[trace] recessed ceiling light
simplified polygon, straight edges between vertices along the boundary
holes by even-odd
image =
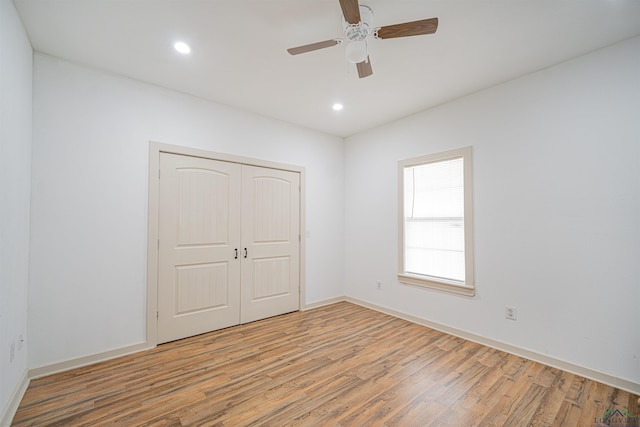
[[[340,103],[334,103],[332,107],[334,111],[339,111],[343,109],[343,105]]]
[[[179,52],[183,54],[188,54],[192,51],[191,50],[190,46],[183,42],[177,42],[174,44],[174,48]]]

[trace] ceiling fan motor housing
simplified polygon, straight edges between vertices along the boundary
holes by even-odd
[[[367,5],[359,5],[361,21],[359,23],[353,24],[348,23],[343,16],[343,26],[346,38],[351,41],[359,41],[363,40],[370,35],[372,31],[373,15],[373,11]]]

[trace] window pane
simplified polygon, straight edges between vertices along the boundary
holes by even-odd
[[[464,228],[464,189],[463,158],[454,159],[405,168],[404,191],[405,271],[409,273],[443,278],[461,281],[465,281]]]

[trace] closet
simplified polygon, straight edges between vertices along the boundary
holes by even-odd
[[[300,260],[300,176],[298,172],[161,152],[160,159],[158,218],[158,279],[157,308],[158,343],[169,341],[297,310],[299,309]]]

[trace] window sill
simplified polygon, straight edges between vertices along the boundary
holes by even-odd
[[[404,274],[398,274],[398,279],[400,283],[418,286],[436,290],[444,291],[467,296],[475,296],[475,287],[458,282],[448,281],[444,279],[426,278],[426,276],[419,276]]]

